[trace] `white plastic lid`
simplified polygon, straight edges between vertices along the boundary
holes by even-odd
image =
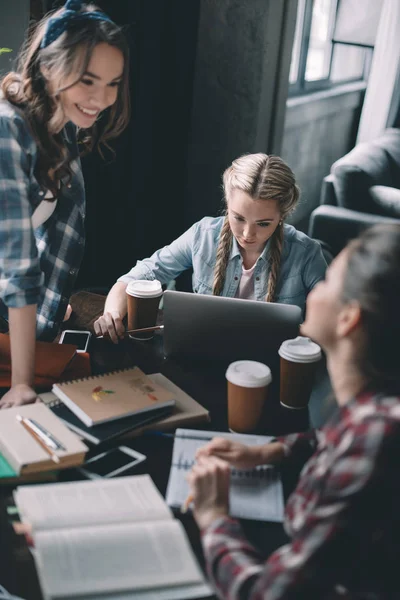
[[[268,384],[272,381],[271,369],[266,365],[259,362],[247,360],[240,360],[230,364],[226,372],[226,379],[230,382],[241,387],[252,388],[262,387]]]
[[[160,296],[163,293],[161,283],[159,280],[136,280],[129,283],[126,289],[126,293],[132,296],[142,298],[151,298]]]
[[[311,363],[320,360],[322,354],[320,346],[306,337],[299,336],[295,338],[287,340],[282,343],[278,352],[281,357],[289,361],[301,363]]]

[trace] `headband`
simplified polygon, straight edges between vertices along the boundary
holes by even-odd
[[[71,23],[75,23],[81,21],[93,20],[102,21],[113,23],[113,21],[103,13],[99,11],[87,12],[81,13],[80,10],[84,4],[82,0],[68,0],[65,5],[64,10],[60,15],[49,19],[47,23],[45,32],[40,47],[45,48],[52,43],[66,31]]]

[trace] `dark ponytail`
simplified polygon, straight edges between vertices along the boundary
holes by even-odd
[[[350,243],[348,263],[343,290],[343,300],[347,302],[356,301],[361,306],[362,324],[366,338],[366,342],[359,357],[359,367],[364,376],[372,387],[391,393],[400,393],[400,225],[378,225],[366,231],[356,240]]]

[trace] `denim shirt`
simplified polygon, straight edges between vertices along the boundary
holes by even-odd
[[[73,159],[71,164],[72,178],[68,185],[62,183],[55,210],[48,220],[35,229],[32,224],[32,214],[43,200],[47,190],[42,189],[35,176],[35,168],[38,155],[38,148],[22,112],[4,100],[0,99],[0,315],[7,318],[8,307],[18,308],[37,303],[37,339],[50,340],[55,337],[64,316],[84,252],[84,241],[85,191],[74,126],[68,123],[63,131],[64,139]]]
[[[195,293],[212,294],[212,289],[217,248],[224,217],[205,217],[194,225],[171,244],[157,251],[149,258],[138,262],[129,272],[117,280],[128,284],[131,280],[144,279],[157,279],[166,284],[188,268],[193,268],[192,286]],[[298,305],[304,313],[306,296],[317,283],[325,277],[326,264],[319,243],[289,225],[284,225],[284,238],[280,270],[275,297],[275,302]],[[228,263],[222,296],[235,297],[242,274],[242,259],[237,241],[234,237]],[[264,301],[266,297],[269,273],[269,241],[266,245],[257,262],[254,273],[254,282],[255,300]]]

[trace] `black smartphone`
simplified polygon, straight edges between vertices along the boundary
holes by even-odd
[[[72,344],[77,346],[77,352],[87,352],[91,336],[92,335],[90,331],[68,330],[64,330],[61,335],[59,342],[61,344]]]

